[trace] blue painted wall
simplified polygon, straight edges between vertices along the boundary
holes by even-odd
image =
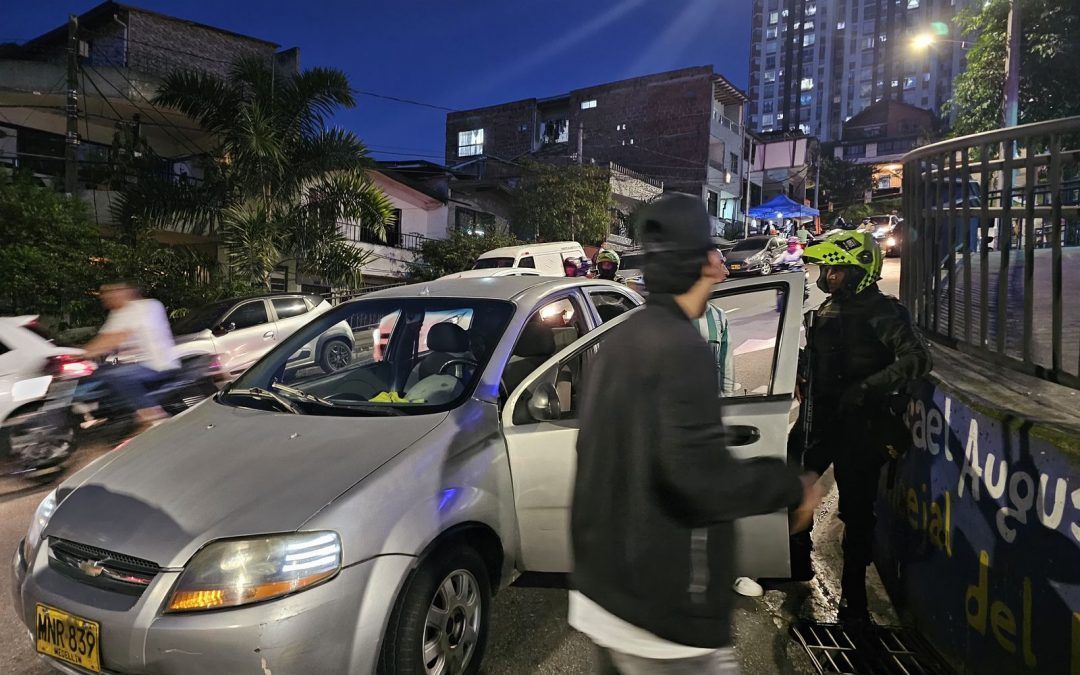
[[[926,382],[912,399],[907,413],[914,446],[890,472],[883,472],[878,525],[878,566],[900,611],[949,659],[966,673],[1058,673],[1080,675],[1080,459],[1031,434],[1030,423],[992,417],[973,409],[940,384]]]

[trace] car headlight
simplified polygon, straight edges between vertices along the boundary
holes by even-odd
[[[896,243],[896,239],[893,237],[889,237],[886,241],[886,245],[889,247],[893,247]]]
[[[335,532],[322,531],[279,535],[260,538],[218,541],[205,546],[189,561],[174,588],[166,608],[166,612],[187,612],[240,606],[277,598],[312,587],[331,578],[340,570],[342,558],[340,536]]]
[[[42,534],[57,506],[57,496],[55,488],[39,504],[30,523],[27,534],[24,540],[24,557],[28,564],[31,560],[41,539]]]

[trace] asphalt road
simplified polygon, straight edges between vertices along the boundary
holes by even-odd
[[[808,658],[788,635],[788,626],[796,616],[832,620],[839,597],[839,581],[833,570],[838,568],[841,527],[835,516],[836,492],[832,489],[819,511],[815,531],[814,565],[818,573],[814,582],[785,584],[769,590],[763,598],[737,598],[734,620],[736,647],[744,673],[759,675],[815,673]],[[566,624],[566,591],[558,588],[512,587],[496,597],[489,647],[482,672],[491,675],[509,673],[532,674],[589,674],[592,662],[590,641]],[[0,673],[43,675],[54,672],[38,661],[24,627],[15,618],[10,599],[10,557],[26,531],[32,512],[50,487],[37,487],[10,480],[0,480],[0,629]],[[760,339],[759,333],[775,323],[774,307],[748,309],[739,325],[746,327],[745,339]],[[878,581],[871,588],[872,610],[880,622],[896,623],[896,618]],[[881,289],[894,295],[898,289],[899,263],[887,260]],[[83,448],[76,457],[75,469],[107,451],[106,446]],[[812,287],[809,308],[819,304],[824,295]],[[734,312],[730,318],[733,322],[740,312]],[[751,373],[740,379],[755,377]]]

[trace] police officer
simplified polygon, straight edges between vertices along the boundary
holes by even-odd
[[[817,312],[806,340],[812,416],[803,458],[805,470],[820,475],[832,463],[839,492],[839,516],[845,526],[839,619],[844,623],[869,624],[865,579],[866,569],[872,559],[872,542],[875,519],[874,507],[880,470],[888,456],[898,420],[889,408],[894,392],[931,371],[931,357],[925,344],[913,328],[908,311],[899,301],[882,293],[877,285],[882,269],[882,254],[870,232],[841,231],[806,249],[804,260],[820,264],[818,287],[830,295]]]

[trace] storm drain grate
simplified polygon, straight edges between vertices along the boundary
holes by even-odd
[[[810,656],[818,673],[824,675],[949,675],[952,671],[945,666],[923,639],[907,628],[875,625],[857,631],[849,631],[839,624],[819,623],[803,620],[793,624],[791,630],[793,638],[801,644]]]

